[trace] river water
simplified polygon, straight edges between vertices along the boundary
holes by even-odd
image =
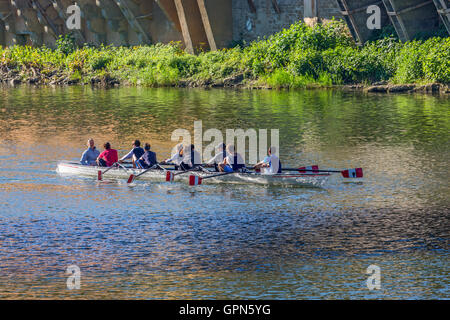
[[[191,299],[217,298],[248,299],[345,299],[349,298],[382,299],[449,298],[449,214],[450,100],[445,97],[425,95],[382,95],[326,90],[286,92],[282,91],[157,89],[129,88],[102,90],[81,87],[39,88],[0,88],[0,298]],[[107,140],[124,155],[134,138],[150,143],[160,159],[168,156],[175,142],[170,141],[172,131],[178,128],[192,129],[195,120],[203,120],[203,129],[216,128],[224,132],[228,128],[280,129],[280,156],[284,166],[319,164],[321,168],[364,168],[364,182],[347,184],[338,176],[333,176],[323,188],[287,188],[244,185],[204,185],[194,188],[182,183],[152,183],[139,181],[132,188],[123,181],[98,182],[92,179],[59,176],[55,171],[58,160],[78,160],[89,137],[93,137],[99,147]],[[81,273],[81,289],[68,290],[66,268],[71,265],[79,266]],[[380,267],[380,289],[369,290],[366,284],[370,264]]]

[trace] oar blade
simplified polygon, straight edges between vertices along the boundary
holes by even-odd
[[[102,179],[102,171],[100,170],[98,170],[98,178],[97,176],[98,181],[101,181]]]
[[[166,174],[166,181],[169,182],[173,182],[174,180],[174,173],[170,171],[167,171]]]
[[[363,178],[363,169],[361,168],[356,168],[352,169],[348,169],[341,171],[342,176],[345,178]]]
[[[134,174],[131,174],[128,179],[127,182],[127,184],[131,184],[134,180],[135,176]]]
[[[203,184],[202,183],[202,178],[198,176],[194,175],[190,175],[189,178],[189,185],[194,186]]]
[[[304,173],[309,172],[318,173],[319,167],[318,165],[311,165],[313,166],[302,167],[298,168],[298,170],[300,173]]]

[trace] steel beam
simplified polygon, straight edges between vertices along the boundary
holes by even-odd
[[[145,44],[149,44],[152,42],[151,40],[149,24],[150,24],[152,17],[152,12],[150,8],[145,6],[145,1],[137,0],[133,1],[125,0],[114,0],[117,5],[128,22],[130,27],[138,36],[139,42]]]
[[[432,0],[382,0],[385,6],[390,19],[401,41],[408,41],[413,39],[421,33],[431,33],[437,31],[439,27],[439,16],[435,6]]]
[[[450,0],[434,0],[434,3],[437,9],[439,15],[449,34],[450,34]]]

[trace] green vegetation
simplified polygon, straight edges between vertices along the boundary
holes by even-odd
[[[149,86],[165,86],[188,85],[194,86],[240,84],[252,86],[264,86],[276,88],[298,88],[312,85],[323,86],[346,84],[369,84],[381,81],[397,84],[414,83],[418,84],[431,82],[450,83],[450,38],[434,38],[403,43],[392,37],[371,41],[361,48],[355,45],[342,22],[333,21],[310,28],[302,23],[298,23],[278,33],[264,39],[253,42],[246,46],[240,46],[213,52],[202,52],[197,55],[192,55],[183,51],[178,43],[133,47],[99,47],[85,46],[77,49],[73,41],[69,36],[59,38],[56,49],[17,46],[0,49],[0,68],[4,73],[3,78],[14,75],[23,81],[37,77],[40,83],[62,82],[66,79],[83,83],[117,81],[127,84]]]

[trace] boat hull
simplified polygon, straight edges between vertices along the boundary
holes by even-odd
[[[253,172],[251,173],[241,173],[231,174],[220,177],[207,179],[203,180],[202,184],[219,183],[251,184],[268,185],[288,186],[309,187],[322,187],[331,174],[325,173],[312,174],[310,173],[293,173],[295,174],[286,173],[271,175],[267,175]],[[56,171],[61,175],[65,175],[98,178],[98,171],[105,171],[107,168],[94,166],[85,166],[77,163],[61,161],[58,165]],[[132,174],[137,175],[145,170],[144,169],[122,168],[113,168],[104,174],[103,179],[126,180]],[[166,181],[166,174],[164,170],[149,170],[146,174],[139,177],[139,180],[152,181]],[[200,177],[206,177],[210,174],[203,172],[192,172],[176,176],[174,180],[187,182],[189,175],[194,174]]]

